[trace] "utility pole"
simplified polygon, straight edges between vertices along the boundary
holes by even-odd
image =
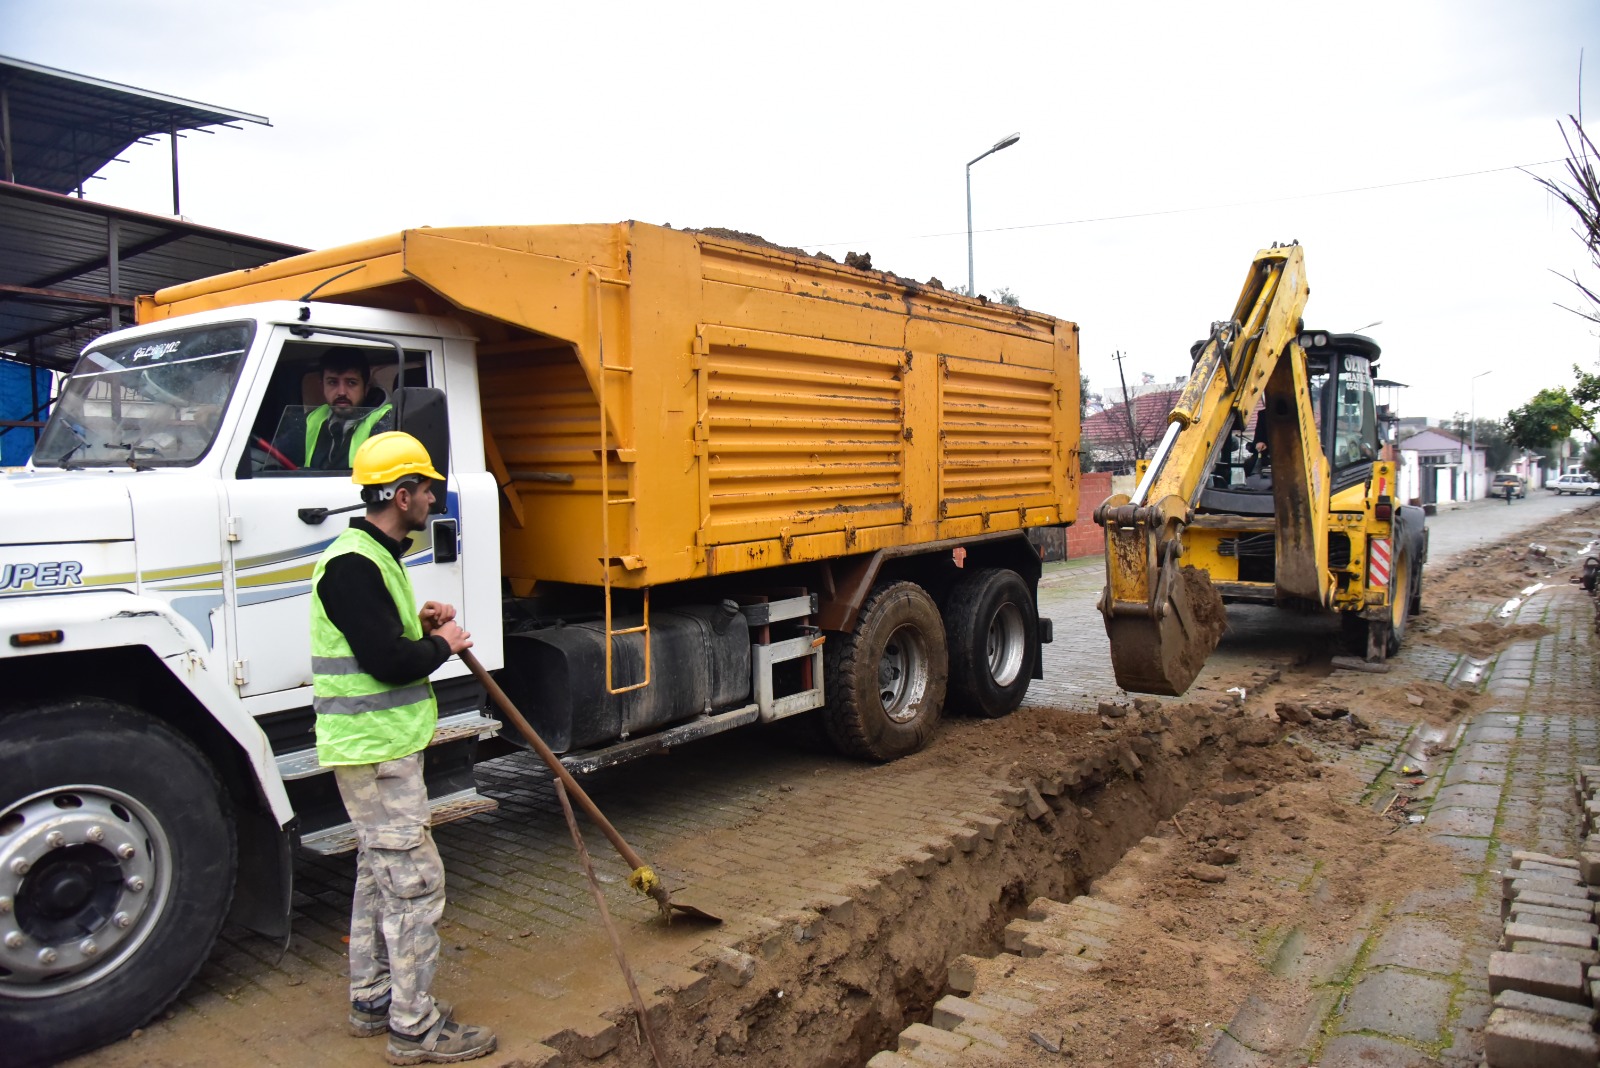
[[[1137,430],[1133,410],[1133,399],[1128,395],[1123,367],[1124,354],[1119,351],[1114,352],[1113,358],[1117,363],[1128,427],[1135,460],[1143,458],[1144,447]]]

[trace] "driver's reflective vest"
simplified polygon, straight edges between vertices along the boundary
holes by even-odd
[[[382,418],[390,412],[391,405],[386,403],[374,409],[355,426],[350,438],[344,467],[353,467],[353,457],[360,446],[371,434],[373,429]],[[307,417],[305,440],[305,452],[302,466],[307,467],[311,465],[318,437],[331,416],[331,407],[325,404],[309,412]],[[336,462],[330,454],[329,463]]]
[[[423,634],[410,581],[399,561],[369,534],[351,527],[337,537],[319,559],[312,574],[311,643],[316,744],[319,763],[324,766],[380,763],[410,755],[428,746],[437,722],[437,702],[427,677],[397,685],[382,682],[361,669],[343,632],[329,620],[320,598],[319,584],[329,560],[353,552],[375,563],[398,612],[406,639],[419,640]]]

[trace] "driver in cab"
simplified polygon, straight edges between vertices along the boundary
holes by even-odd
[[[306,412],[303,433],[296,426],[285,426],[274,443],[275,448],[303,469],[326,470],[351,470],[355,452],[368,438],[393,429],[392,409],[383,390],[371,383],[369,365],[360,350],[340,349],[329,352],[319,363],[320,379],[324,403]]]

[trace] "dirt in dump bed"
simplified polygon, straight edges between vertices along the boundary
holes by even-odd
[[[777,244],[753,233],[720,227],[689,228],[686,232],[784,252],[803,258],[817,259],[834,264],[841,262],[823,252],[811,253],[801,248]],[[853,268],[886,274],[898,283],[911,288],[928,288],[949,290],[939,278],[931,277],[925,282],[920,282],[873,265],[871,252],[848,251],[843,261],[844,265]],[[986,304],[990,303],[987,297],[979,297]]]

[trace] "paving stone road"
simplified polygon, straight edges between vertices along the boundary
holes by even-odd
[[[671,875],[716,894],[748,919],[801,908],[839,886],[840,872],[860,872],[970,815],[962,790],[982,791],[982,777],[960,779],[937,765],[919,773],[865,767],[795,746],[775,732],[739,731],[685,747],[677,753],[589,775],[585,787],[644,856],[686,858]],[[570,840],[545,777],[531,757],[517,755],[479,765],[480,785],[502,808],[438,830],[450,882],[441,983],[465,1016],[537,1030],[559,1021],[581,1029],[626,996],[595,930],[593,904],[572,858]],[[140,1036],[82,1060],[82,1064],[213,1064],[218,1044],[248,1050],[261,1064],[371,1064],[377,1051],[342,1037],[345,946],[353,861],[306,855],[298,861],[294,935],[286,950],[238,929],[228,928],[203,970],[169,1013]],[[1567,832],[1561,792],[1576,740],[1593,752],[1593,731],[1536,714],[1537,690],[1555,676],[1592,686],[1592,651],[1575,647],[1588,601],[1556,591],[1522,610],[1545,613],[1568,639],[1550,639],[1505,658],[1505,681],[1527,664],[1522,687],[1479,724],[1462,768],[1534,769],[1504,788],[1508,804],[1464,794],[1454,831],[1467,864],[1495,863],[1498,835],[1525,848],[1554,849]],[[1030,688],[1028,702],[1069,711],[1091,712],[1099,699],[1117,694],[1095,598],[1103,577],[1097,560],[1054,567],[1041,587],[1041,611],[1055,620],[1055,643],[1047,648],[1044,678]],[[1586,498],[1531,497],[1514,503],[1480,501],[1431,520],[1434,564],[1515,529],[1535,532],[1552,517],[1589,505]],[[671,986],[702,947],[694,934],[655,935],[649,909],[624,888],[625,872],[595,835],[591,848],[609,899],[646,971]],[[1334,635],[1336,623],[1248,606],[1235,612],[1214,668],[1231,669]],[[1439,1034],[1475,1024],[1481,1008],[1456,981],[1438,1013]],[[1420,653],[1396,666],[1419,677],[1442,677],[1453,658]],[[770,832],[761,838],[723,833],[760,815]],[[1347,1014],[1379,1002],[1387,979],[1345,1008]],[[1365,1042],[1378,1032],[1358,1012],[1351,1028]],[[1379,775],[1387,756],[1357,753]]]

